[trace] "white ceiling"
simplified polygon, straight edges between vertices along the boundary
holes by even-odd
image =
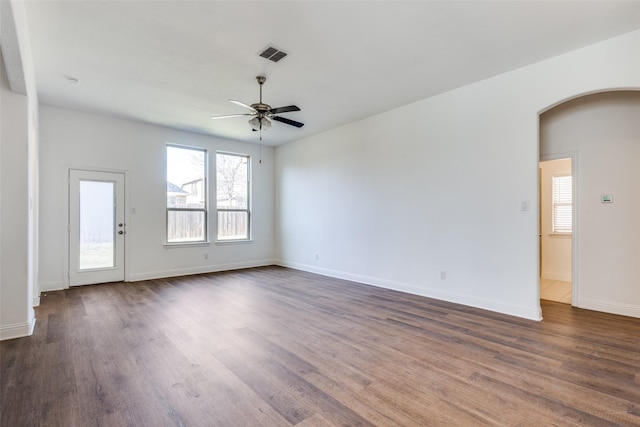
[[[264,135],[264,144],[279,145],[347,123],[640,28],[640,1],[204,1],[27,1],[26,10],[40,103],[122,117],[241,141],[258,142],[257,133],[251,132],[246,117],[211,121],[210,116],[247,112],[227,100],[236,99],[249,104],[258,101],[257,75],[265,75],[264,102],[274,107],[295,104],[303,110],[281,115],[306,124],[301,130],[277,122]],[[290,54],[277,64],[256,55],[270,44]],[[64,76],[76,77],[80,83],[71,85]]]

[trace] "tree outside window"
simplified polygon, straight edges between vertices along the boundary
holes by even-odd
[[[221,241],[240,240],[248,240],[250,236],[249,166],[249,157],[245,155],[222,153],[217,153],[216,166],[217,212],[217,240]]]

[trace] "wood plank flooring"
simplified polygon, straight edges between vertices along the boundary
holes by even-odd
[[[140,282],[86,286],[42,295],[34,336],[1,343],[1,426],[463,426],[640,425],[640,320],[577,309],[567,305],[543,301],[544,322],[535,322],[463,306],[278,267],[263,268]]]

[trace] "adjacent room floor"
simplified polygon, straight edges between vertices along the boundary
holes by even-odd
[[[571,282],[565,281],[555,280],[540,278],[540,295],[541,299],[551,301],[559,302],[567,304],[571,304],[572,300],[572,286]]]

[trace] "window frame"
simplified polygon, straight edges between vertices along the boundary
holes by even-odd
[[[209,196],[208,189],[209,185],[208,174],[209,152],[206,148],[170,143],[165,143],[165,187],[168,182],[168,148],[172,148],[202,152],[203,154],[203,172],[202,195],[204,199],[204,207],[200,208],[188,207],[168,207],[168,199],[165,194],[165,246],[195,245],[210,244],[209,233]],[[170,212],[203,212],[204,216],[203,223],[203,239],[190,241],[169,241],[169,218]]]
[[[224,151],[216,151],[216,208],[215,206],[216,214],[215,219],[216,223],[215,232],[215,242],[221,244],[225,244],[251,242],[253,229],[252,224],[252,215],[251,162],[251,156],[248,154]],[[246,208],[232,208],[220,207],[218,204],[218,155],[232,156],[244,158],[246,159],[246,195],[247,199],[246,204]],[[229,239],[222,239],[219,237],[220,223],[219,218],[221,212],[241,212],[246,213],[247,229],[246,237]]]
[[[573,202],[573,179],[572,174],[552,174],[551,199],[552,216],[551,221],[552,235],[563,236],[570,236],[573,232],[573,213],[574,209]],[[557,201],[557,192],[562,189],[556,190],[556,182],[562,179],[565,179],[570,178],[569,190],[571,198],[570,202],[563,202]],[[566,228],[559,229],[557,221],[556,207],[566,207],[567,205],[572,210],[569,216],[570,226],[570,230],[567,231]]]

